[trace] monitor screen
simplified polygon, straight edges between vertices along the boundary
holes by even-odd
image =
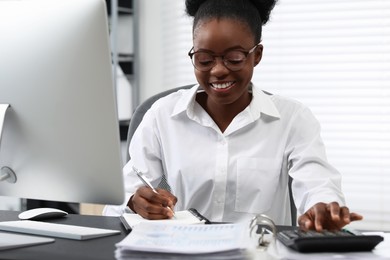
[[[124,200],[124,191],[118,117],[112,75],[111,53],[110,49],[106,5],[104,0],[0,0],[0,104],[2,133],[0,143],[0,165],[1,171],[0,196],[5,196],[67,202],[110,204],[121,204]]]

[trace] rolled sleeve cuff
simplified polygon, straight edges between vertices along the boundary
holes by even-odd
[[[125,201],[123,204],[119,205],[106,205],[103,210],[102,214],[105,216],[120,216],[125,213],[134,213],[127,205],[130,198],[133,194],[131,193],[126,193],[125,197]]]

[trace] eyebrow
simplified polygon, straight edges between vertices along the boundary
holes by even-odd
[[[248,50],[241,46],[237,45],[238,46],[234,46],[230,47],[222,52],[218,53],[212,51],[208,49],[205,49],[201,48],[195,51],[195,48],[194,51],[197,52],[205,52],[213,54],[222,54],[233,50],[237,50],[248,51]]]

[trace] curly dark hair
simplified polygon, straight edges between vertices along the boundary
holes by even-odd
[[[278,0],[185,0],[186,9],[186,13],[190,16],[194,17],[193,26],[193,32],[200,21],[216,18],[218,19],[223,18],[235,19],[248,25],[258,43],[261,39],[262,29],[262,25],[265,25],[268,21],[272,10]]]

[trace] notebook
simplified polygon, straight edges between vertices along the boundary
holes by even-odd
[[[195,209],[191,207],[191,209],[180,211],[175,211],[175,217],[171,219],[155,220],[149,220],[144,218],[137,214],[131,213],[125,213],[120,216],[120,219],[122,223],[127,230],[132,230],[133,227],[141,223],[146,222],[151,222],[155,223],[157,222],[181,224],[208,224],[211,222],[202,215]]]

